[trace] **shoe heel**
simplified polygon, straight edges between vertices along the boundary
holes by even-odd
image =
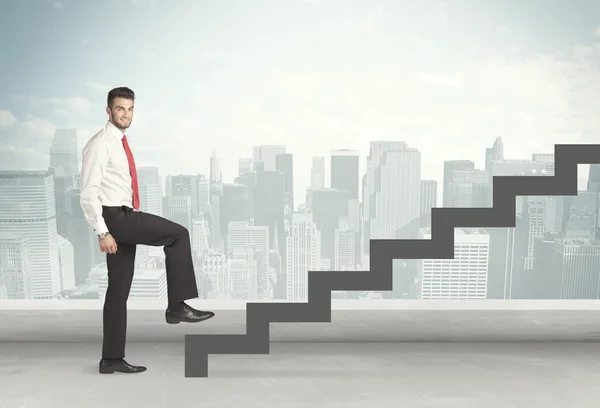
[[[180,322],[180,320],[178,318],[170,316],[167,313],[166,318],[166,322],[169,324],[179,324]]]
[[[105,368],[101,368],[99,371],[100,374],[114,374],[114,369],[106,367]]]

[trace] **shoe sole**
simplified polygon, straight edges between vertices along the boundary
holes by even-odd
[[[171,316],[167,314],[166,313],[165,318],[167,323],[170,324],[178,324],[182,322],[189,323],[196,323],[204,321],[214,317],[214,315],[199,319],[200,320],[195,320],[181,319],[177,317]]]
[[[143,370],[131,372],[126,372],[109,368],[103,368],[105,369],[100,369],[99,372],[101,374],[113,374],[117,372],[127,374],[135,374],[144,372],[147,370]]]

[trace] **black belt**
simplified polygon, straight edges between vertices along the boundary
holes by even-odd
[[[134,208],[125,205],[117,206],[103,206],[105,205],[101,206],[105,209],[117,211],[118,210],[126,211],[127,212],[134,211]]]

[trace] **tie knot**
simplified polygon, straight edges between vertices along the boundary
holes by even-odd
[[[127,139],[126,135],[123,135],[122,140],[122,141],[126,141]]]

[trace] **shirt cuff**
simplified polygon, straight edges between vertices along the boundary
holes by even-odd
[[[98,235],[106,232],[107,233],[109,232],[107,227],[105,223],[101,221],[100,221],[93,228],[96,235]]]

